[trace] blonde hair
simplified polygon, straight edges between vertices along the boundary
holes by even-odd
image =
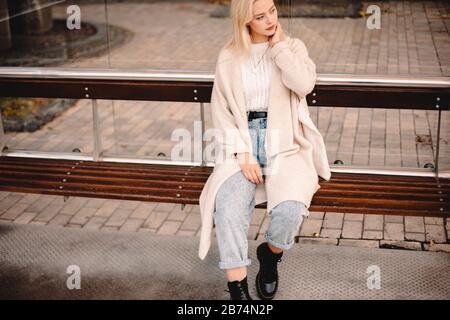
[[[230,16],[232,20],[232,35],[231,37],[224,46],[224,48],[229,49],[234,53],[240,57],[244,57],[249,55],[251,51],[251,47],[250,26],[248,25],[253,19],[253,3],[258,0],[231,0],[230,12]],[[274,0],[274,3],[278,10],[278,5],[276,0]],[[289,34],[285,31],[286,36],[289,37]]]

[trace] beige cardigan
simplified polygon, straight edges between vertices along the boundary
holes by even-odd
[[[316,80],[316,66],[309,56],[305,45],[300,39],[287,36],[285,40],[279,42],[269,49],[269,53],[276,66],[273,70],[270,87],[267,127],[266,131],[268,171],[265,182],[257,185],[255,197],[256,205],[267,201],[267,213],[282,201],[289,200],[301,201],[309,208],[314,193],[320,188],[318,176],[330,181],[331,174],[323,138],[311,119],[305,96],[313,90]],[[216,138],[216,155],[215,166],[204,187],[200,196],[201,230],[198,256],[203,260],[210,249],[216,195],[219,188],[226,179],[241,169],[238,160],[233,156],[233,152],[248,152],[252,154],[252,141],[249,134],[242,80],[239,61],[233,56],[229,49],[223,47],[219,54],[216,65],[215,76],[210,105],[214,130],[222,137],[233,135],[234,139]]]

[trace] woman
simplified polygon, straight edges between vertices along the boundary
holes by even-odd
[[[316,79],[315,63],[309,58],[305,45],[300,39],[287,36],[278,20],[277,9],[272,0],[232,0],[230,11],[233,23],[233,36],[221,51],[217,61],[211,104],[213,126],[216,131],[216,162],[213,172],[208,179],[200,197],[200,207],[202,222],[199,257],[204,260],[210,246],[212,225],[215,223],[217,241],[220,255],[219,268],[226,270],[230,299],[252,300],[247,287],[247,267],[252,262],[248,257],[247,234],[254,206],[266,201],[269,214],[269,226],[264,238],[268,241],[258,245],[256,254],[260,264],[255,283],[258,295],[262,299],[273,299],[278,289],[278,266],[284,251],[290,249],[304,216],[310,215],[308,210],[313,195],[319,188],[318,175],[329,181],[331,175],[324,143],[322,137],[310,118],[305,96],[313,90]]]

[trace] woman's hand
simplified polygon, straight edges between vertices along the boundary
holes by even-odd
[[[260,165],[259,164],[255,158],[250,153],[246,152],[247,153],[238,153],[237,156],[241,168],[245,177],[250,181],[256,184],[258,184],[264,182],[263,179]]]
[[[286,36],[280,22],[278,20],[277,25],[275,28],[275,31],[273,35],[269,37],[269,45],[272,47],[279,42],[285,40],[286,38]]]

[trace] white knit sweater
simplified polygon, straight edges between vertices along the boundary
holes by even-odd
[[[246,111],[267,111],[268,107],[270,81],[272,73],[272,69],[274,66],[274,62],[269,53],[270,53],[269,42],[268,41],[260,43],[251,43],[251,57],[241,64],[241,70],[246,102]],[[256,68],[256,72],[253,72],[252,63]]]

